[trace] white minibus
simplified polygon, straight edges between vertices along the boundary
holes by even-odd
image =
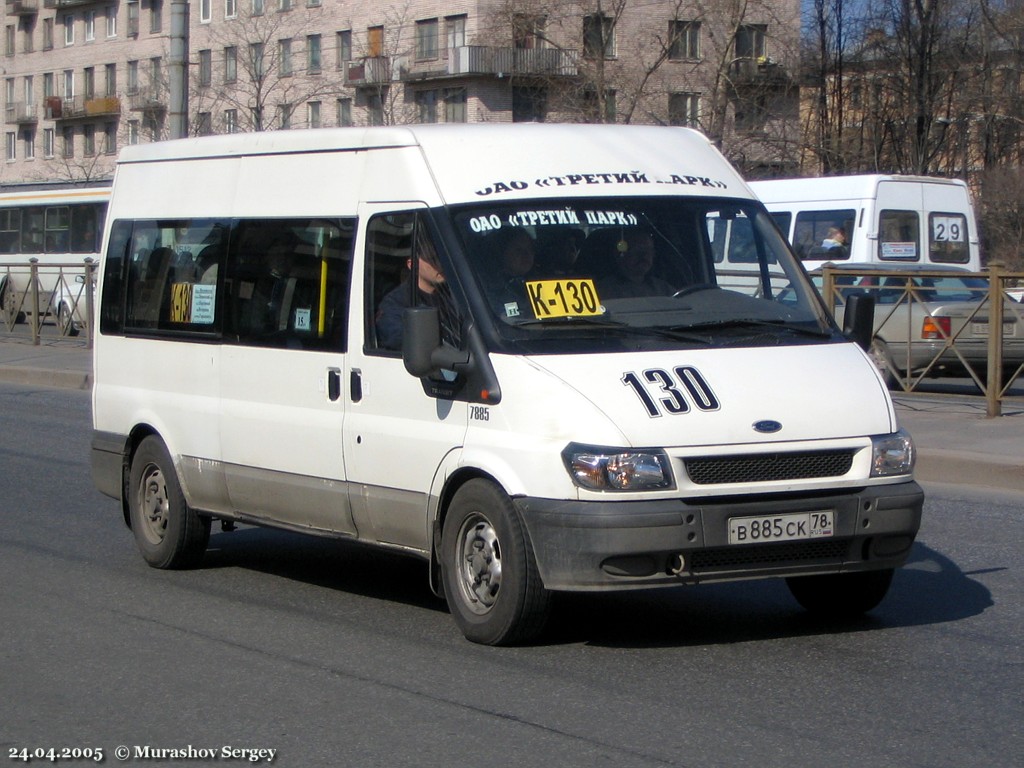
[[[808,269],[814,269],[825,263],[912,263],[958,265],[973,271],[980,270],[979,235],[969,191],[963,180],[926,177],[875,174],[757,181],[750,182],[750,186],[765,205]]]
[[[913,547],[924,497],[912,475],[914,445],[899,427],[887,390],[866,353],[838,329],[762,205],[705,136],[683,128],[529,124],[384,127],[229,135],[125,147],[119,158],[104,243],[94,364],[92,466],[96,487],[117,500],[145,560],[156,568],[195,567],[208,547],[212,521],[262,525],[356,540],[424,559],[424,573],[468,639],[485,644],[522,643],[538,637],[556,591],[619,590],[768,577],[784,577],[798,602],[813,612],[860,613],[876,606]],[[724,229],[751,254],[719,280]],[[872,318],[862,312],[849,330],[865,344]]]

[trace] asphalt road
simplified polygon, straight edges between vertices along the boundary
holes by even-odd
[[[536,647],[488,649],[464,642],[442,603],[430,595],[422,563],[344,543],[250,528],[214,535],[204,568],[188,572],[159,572],[144,565],[113,501],[93,491],[88,466],[88,393],[0,385],[0,756],[17,765],[22,749],[100,748],[107,764],[204,765],[248,760],[223,748],[275,750],[274,764],[288,766],[690,766],[694,768],[861,766],[1018,767],[1024,750],[1022,627],[1024,623],[1024,498],[929,487],[924,525],[910,564],[898,574],[889,598],[868,618],[840,625],[804,616],[779,582],[757,582],[607,596],[563,597],[548,636]],[[218,759],[153,759],[158,750],[213,749]],[[128,747],[129,761],[116,757],[120,746]]]

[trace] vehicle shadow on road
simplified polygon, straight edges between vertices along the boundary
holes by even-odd
[[[424,560],[374,548],[354,541],[312,537],[307,535],[259,527],[240,527],[235,532],[213,534],[202,564],[203,569],[228,568],[243,568],[328,589],[446,612],[446,604],[431,593],[428,581],[428,568]]]
[[[857,618],[839,619],[816,616],[805,612],[790,595],[784,581],[777,579],[708,585],[631,593],[560,595],[543,644],[584,643],[589,645],[619,647],[654,647],[712,645],[834,633],[862,632],[957,621],[978,615],[994,604],[989,590],[960,569],[952,559],[918,541],[906,565],[898,571],[886,599],[872,612]]]

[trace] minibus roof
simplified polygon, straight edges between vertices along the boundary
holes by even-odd
[[[581,197],[653,195],[707,196],[749,198],[753,196],[746,184],[703,134],[681,127],[556,124],[451,124],[274,131],[193,138],[124,147],[118,161],[120,165],[263,155],[326,153],[418,148],[445,203],[551,197]]]
[[[967,188],[963,180],[922,176],[904,175],[862,174],[854,175],[750,181],[750,187],[764,203],[813,202],[868,199],[876,196],[879,184],[886,182],[959,186]]]

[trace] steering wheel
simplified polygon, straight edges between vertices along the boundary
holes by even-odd
[[[683,288],[672,294],[672,298],[680,298],[704,290],[718,289],[718,285],[707,283],[698,283]]]

